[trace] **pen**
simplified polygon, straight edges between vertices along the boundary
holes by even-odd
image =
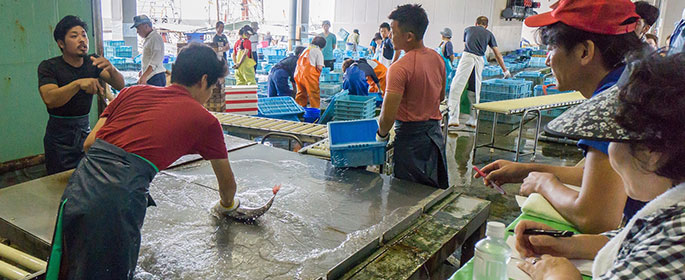
[[[498,185],[491,181],[489,181],[489,185],[494,188],[498,190],[499,193],[506,195],[506,194],[505,190]],[[474,165],[473,168],[481,177],[485,178],[487,175],[481,171],[478,167]]]
[[[574,232],[570,231],[550,230],[536,229],[535,229],[526,229],[523,234],[530,235],[546,235],[554,237],[572,237],[574,234]],[[514,230],[509,230],[510,233],[514,233]]]

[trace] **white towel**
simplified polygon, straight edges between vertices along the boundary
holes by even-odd
[[[620,248],[630,230],[635,224],[636,220],[656,213],[659,209],[666,208],[682,201],[685,196],[685,183],[681,183],[681,184],[670,189],[647,204],[633,216],[626,226],[600,250],[595,258],[592,271],[594,277],[598,277],[608,272],[611,268],[616,260]]]

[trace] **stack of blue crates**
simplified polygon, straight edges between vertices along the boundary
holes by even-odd
[[[327,98],[332,96],[342,91],[342,84],[338,83],[321,83],[320,86],[320,97],[323,98]]]
[[[347,96],[342,96],[336,99],[334,106],[334,120],[348,120],[369,119],[375,117],[376,99],[374,96],[368,96],[346,95]]]
[[[133,56],[132,47],[130,46],[117,46],[115,50],[115,56],[120,57],[128,58],[132,58]]]
[[[319,79],[320,83],[340,83],[342,80],[342,73],[332,72],[325,74],[322,72]]]
[[[529,64],[530,67],[541,68],[547,67],[546,62],[546,57],[531,57]]]
[[[487,102],[521,98],[530,97],[532,92],[532,82],[530,81],[514,79],[491,79],[482,82],[481,91],[481,102]]]
[[[258,88],[258,97],[268,97],[268,83],[267,81],[257,82]]]
[[[545,75],[540,72],[536,71],[522,71],[515,75],[515,78],[527,80],[533,82],[533,86],[535,86],[543,84]]]
[[[550,76],[546,78],[545,79],[543,82],[544,85],[551,84],[557,84],[557,81],[555,77],[554,76]]]
[[[378,126],[376,120],[369,120],[345,121],[334,121],[328,123],[328,135],[331,157],[331,163],[336,167],[356,167],[372,165],[382,165],[385,161],[385,148],[387,143],[383,142],[376,142],[375,137]]]
[[[296,103],[292,97],[286,96],[277,97],[263,98],[258,99],[258,115],[263,117],[295,121],[299,121],[298,115],[304,113],[304,109]]]
[[[501,67],[497,66],[485,66],[483,69],[482,76],[485,77],[490,77],[502,75],[502,71]]]

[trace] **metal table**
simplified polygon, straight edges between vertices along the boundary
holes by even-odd
[[[431,269],[462,243],[469,247],[480,238],[489,206],[488,202],[374,173],[353,169],[335,169],[327,161],[261,145],[254,145],[230,153],[229,157],[238,182],[238,193],[246,204],[260,203],[270,197],[271,186],[280,182],[284,185],[271,210],[253,224],[241,224],[228,219],[215,219],[208,210],[218,198],[218,186],[209,162],[200,161],[161,172],[152,182],[150,190],[158,206],[149,208],[142,232],[142,241],[137,274],[144,279],[247,279],[264,278],[273,279],[352,278],[364,276],[390,258],[411,261],[412,267],[391,266],[403,273],[386,274],[406,278],[425,266]],[[20,202],[7,207],[7,193],[0,192],[0,220],[32,236],[41,236],[45,247],[51,239],[57,208],[68,174],[62,173],[29,182],[24,188],[7,188],[24,195]],[[32,220],[19,226],[9,216]],[[424,240],[419,243],[410,240]]]

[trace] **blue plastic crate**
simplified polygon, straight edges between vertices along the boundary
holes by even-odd
[[[132,58],[133,56],[132,46],[117,46],[115,50],[115,56],[119,57],[128,58]]]
[[[382,98],[381,93],[369,93],[369,96],[373,96],[375,97],[376,107],[378,108],[382,107],[383,97]],[[449,87],[449,82],[447,86]],[[448,90],[447,92],[449,92]]]
[[[320,83],[320,96],[323,98],[332,96],[342,91],[342,84],[338,83]]]
[[[522,94],[518,94],[502,92],[496,92],[485,90],[481,90],[481,93],[480,102],[486,102],[506,100],[513,99],[518,99],[522,98],[531,97],[531,92],[527,92]]]
[[[296,103],[292,97],[286,96],[281,96],[283,97],[258,98],[258,111],[260,116],[272,118],[281,118],[285,117],[292,118],[292,116],[296,116],[299,114],[304,113],[304,109]]]
[[[534,96],[553,95],[551,94],[567,93],[572,91],[559,91],[559,89],[554,85],[551,86],[547,85],[536,85],[534,89]]]
[[[105,46],[117,47],[118,46],[123,46],[125,45],[125,41],[121,40],[105,40],[104,43]]]
[[[386,142],[376,142],[375,137],[378,126],[376,120],[372,119],[370,120],[344,121],[336,121],[328,123],[328,137],[330,145],[331,159],[332,164],[336,167],[353,167],[373,165],[379,165],[385,163],[385,152]]]
[[[363,113],[371,110],[375,110],[375,96],[363,96],[351,95],[347,95],[341,97],[337,99],[335,106],[336,106],[336,111],[339,109],[354,113],[354,112],[358,112]]]
[[[533,82],[533,86],[539,85],[543,83],[544,81],[544,77],[545,75],[540,72],[536,71],[522,71],[515,75],[515,78],[527,80]]]
[[[541,68],[547,67],[546,62],[546,57],[531,57],[529,64],[530,67]]]
[[[340,82],[342,77],[341,73],[331,72],[327,74],[321,74],[319,80],[321,82]]]
[[[498,66],[487,66],[483,68],[482,76],[485,77],[490,77],[502,75],[502,69]]]
[[[543,83],[544,85],[553,84],[557,84],[557,81],[555,77],[554,76],[550,76],[546,78],[545,79]]]
[[[482,82],[481,91],[484,91],[500,93],[507,93],[518,96],[524,96],[530,94],[532,90],[532,82],[530,81],[514,79],[491,79]]]

